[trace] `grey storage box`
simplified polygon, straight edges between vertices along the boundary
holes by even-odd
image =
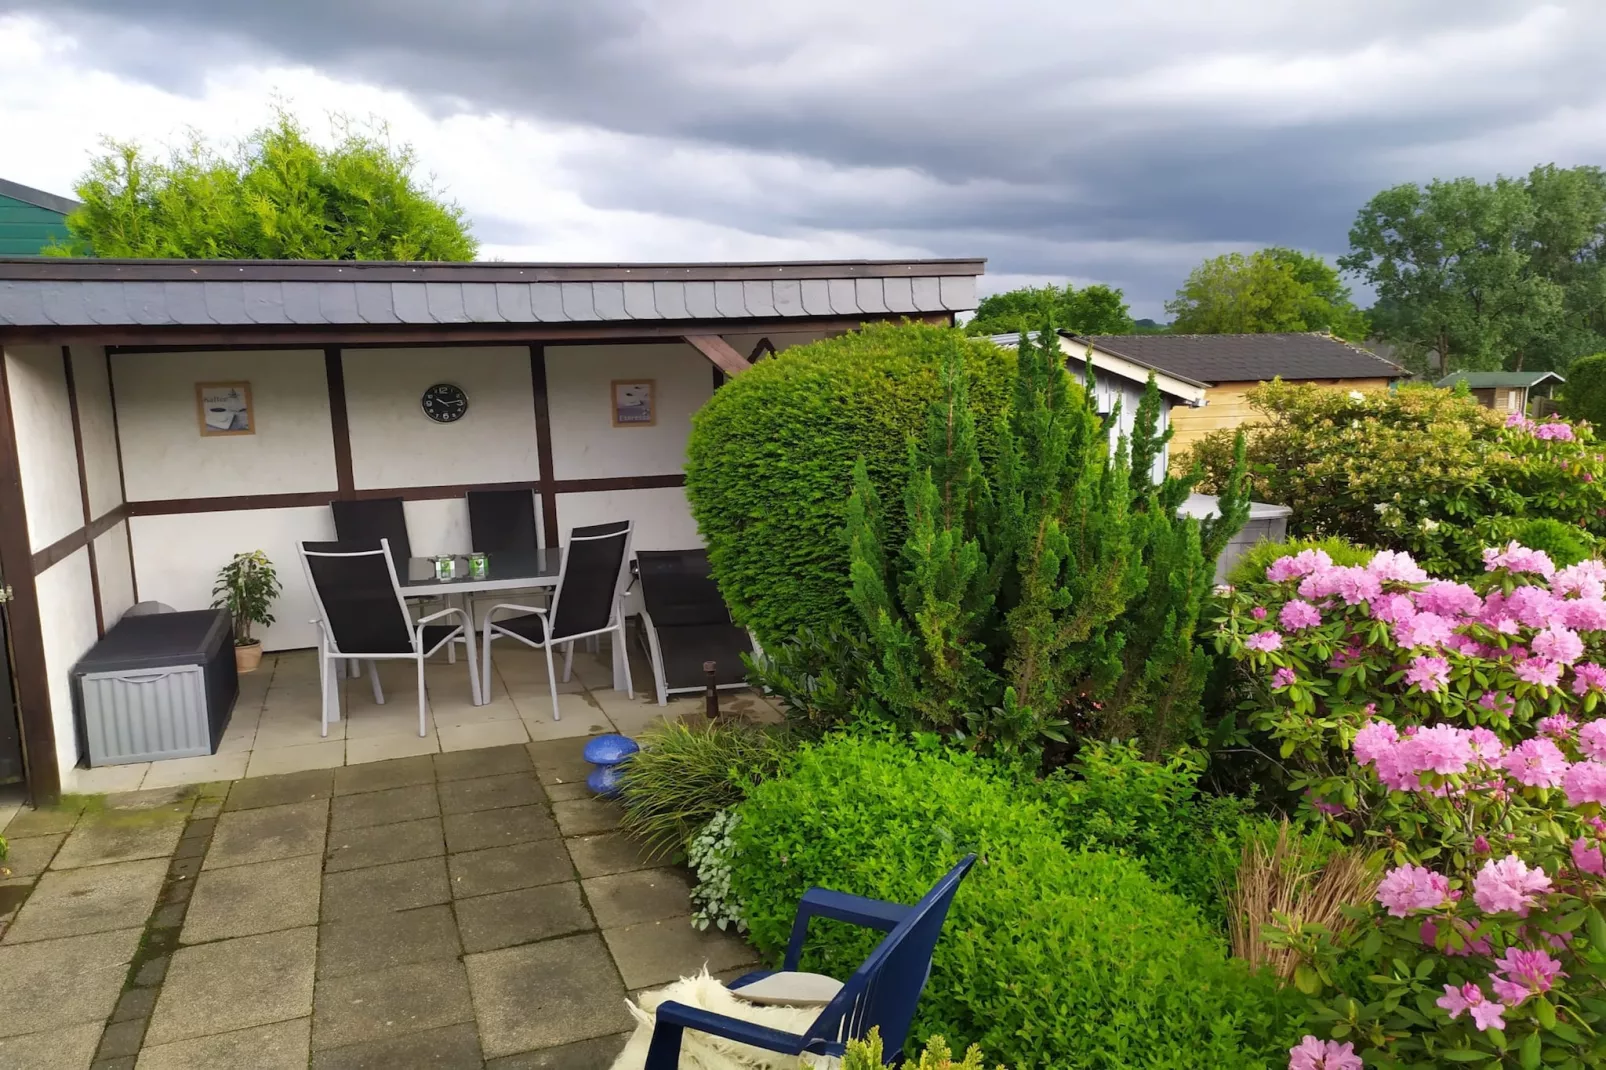
[[[237,697],[238,685],[231,617],[225,609],[126,616],[73,668],[73,687],[86,760],[91,767],[215,753]]]

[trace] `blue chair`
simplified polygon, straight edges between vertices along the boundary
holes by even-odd
[[[942,878],[915,906],[906,906],[818,888],[808,890],[799,905],[782,970],[796,971],[811,917],[824,917],[889,933],[856,970],[804,1034],[793,1034],[669,1001],[658,1008],[645,1070],[677,1070],[684,1030],[691,1029],[788,1055],[815,1054],[842,1057],[848,1039],[862,1039],[876,1026],[886,1045],[885,1063],[890,1065],[900,1058],[918,1001],[929,975],[934,949],[958,886],[977,859],[970,853]],[[772,975],[772,971],[757,971],[736,980],[728,987],[739,997],[743,988]]]

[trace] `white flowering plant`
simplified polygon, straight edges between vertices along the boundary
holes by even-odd
[[[732,926],[739,932],[747,931],[747,922],[739,902],[731,896],[731,866],[733,855],[731,833],[738,823],[740,817],[734,809],[717,812],[688,845],[688,863],[696,874],[697,884],[691,894],[693,925],[700,930],[706,930],[711,923],[723,931]]]
[[[1606,836],[1606,718],[1599,707],[1606,683],[1606,567],[1592,560],[1558,570],[1543,552],[1512,544],[1485,551],[1485,575],[1476,586],[1433,578],[1403,553],[1380,552],[1364,565],[1336,566],[1319,550],[1281,558],[1268,567],[1265,585],[1224,598],[1217,640],[1253,679],[1255,723],[1275,741],[1306,801],[1337,833],[1370,842],[1384,857],[1386,870],[1370,907],[1353,909],[1357,925],[1342,938],[1285,917],[1271,937],[1305,954],[1295,982],[1312,1000],[1315,1031],[1289,1053],[1291,1070],[1358,1070],[1362,1066],[1606,1066],[1606,866],[1601,855]]]

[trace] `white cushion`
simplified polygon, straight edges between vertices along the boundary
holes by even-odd
[[[777,972],[732,991],[741,999],[761,1005],[808,1007],[821,1007],[831,1002],[843,988],[843,983],[827,976],[805,972]]]

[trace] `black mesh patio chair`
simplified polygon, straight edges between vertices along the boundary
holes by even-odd
[[[330,502],[334,518],[337,540],[343,543],[366,544],[374,547],[382,540],[387,540],[398,575],[406,575],[412,552],[406,524],[403,500],[399,498],[339,500]]]
[[[499,637],[511,638],[545,652],[555,721],[561,719],[552,651],[553,645],[565,646],[564,682],[571,676],[574,641],[610,633],[616,650],[623,653],[625,638],[623,598],[629,576],[627,567],[633,523],[623,522],[572,528],[564,552],[557,583],[547,608],[502,603],[492,607],[485,616],[482,644],[482,686],[489,694],[492,644]],[[622,659],[627,694],[633,698],[633,686],[629,677],[628,656]],[[513,611],[518,615],[494,619],[498,611]]]
[[[334,668],[346,662],[367,661],[376,704],[385,702],[375,663],[379,660],[411,659],[416,662],[420,737],[428,734],[425,658],[459,639],[466,639],[469,653],[467,665],[473,705],[482,705],[480,684],[475,669],[473,621],[462,608],[449,608],[412,621],[401,592],[388,540],[381,539],[377,549],[366,542],[304,542],[299,545],[303,566],[318,610],[320,679],[322,684],[322,734],[327,735],[328,723],[340,717],[338,693],[333,684],[343,675]],[[433,623],[455,617],[454,623]]]
[[[715,662],[717,688],[726,689],[748,687],[742,655],[754,653],[751,634],[735,624],[712,576],[706,549],[664,551],[639,551],[635,558],[642,599],[641,624],[654,674],[658,704],[665,705],[669,694],[703,691],[706,685],[704,662]]]
[[[519,490],[470,491],[467,495],[472,550],[480,553],[526,552],[540,548],[533,494],[529,489]]]

